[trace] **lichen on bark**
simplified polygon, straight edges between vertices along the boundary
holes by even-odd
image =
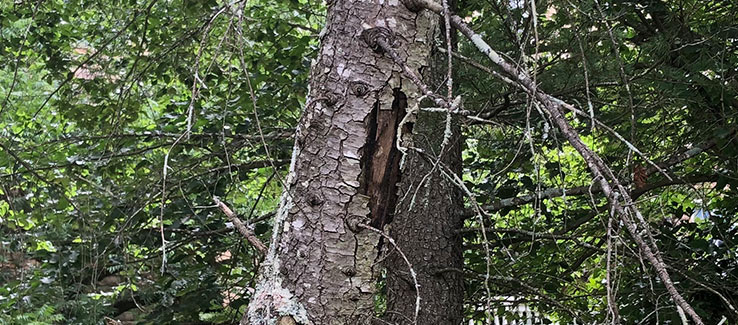
[[[390,31],[397,47],[410,65],[418,70],[424,63],[430,43],[430,13],[412,13],[396,0],[354,1],[337,1],[329,5],[325,28],[321,35],[321,48],[311,70],[308,100],[298,127],[290,170],[285,182],[285,189],[275,221],[270,248],[260,270],[256,288],[242,324],[274,324],[290,315],[297,324],[370,324],[374,315],[374,292],[377,270],[376,258],[379,235],[370,231],[363,231],[355,225],[370,223],[374,212],[370,208],[369,187],[388,184],[366,184],[367,168],[377,155],[367,149],[367,139],[379,126],[367,122],[372,111],[392,109],[396,90],[406,94],[411,103],[417,91],[410,81],[403,81],[401,71],[390,59],[375,51],[361,36],[367,29],[380,27]],[[379,186],[387,191],[393,186]],[[383,178],[369,182],[387,181]]]

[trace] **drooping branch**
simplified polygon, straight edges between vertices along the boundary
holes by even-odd
[[[452,24],[462,32],[471,42],[509,77],[516,85],[524,90],[539,103],[567,140],[584,159],[593,176],[593,182],[598,183],[606,197],[633,239],[638,245],[642,253],[655,269],[677,306],[686,312],[696,324],[704,324],[700,317],[691,306],[681,295],[674,285],[667,271],[657,246],[649,230],[649,225],[634,203],[629,193],[614,174],[607,164],[590,148],[582,141],[578,133],[571,125],[564,115],[564,111],[573,106],[540,90],[530,76],[526,72],[504,58],[493,49],[457,15],[451,15]],[[421,7],[432,11],[438,14],[444,14],[442,6],[430,0],[405,0],[406,5],[411,9]]]
[[[248,240],[250,244],[256,248],[259,253],[263,256],[266,254],[267,248],[256,236],[254,232],[247,227],[243,223],[229,207],[217,197],[213,197],[214,202],[223,212],[233,224],[236,229]]]

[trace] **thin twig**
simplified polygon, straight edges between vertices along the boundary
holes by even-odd
[[[174,142],[169,149],[165,155],[164,160],[162,171],[162,181],[161,202],[160,206],[159,227],[162,244],[161,248],[162,254],[162,258],[161,273],[164,274],[167,260],[166,251],[166,242],[164,228],[164,213],[166,205],[166,187],[167,181],[169,156],[171,152],[179,141],[181,141],[188,131],[184,131]]]
[[[413,280],[415,288],[416,294],[416,303],[413,321],[413,324],[417,324],[418,315],[421,307],[420,303],[421,299],[420,294],[420,287],[415,270],[409,260],[396,243],[393,238],[388,235],[382,231],[371,226],[366,224],[358,224],[359,227],[366,229],[378,234],[388,240],[388,241],[396,250],[399,255],[400,255],[407,265],[409,269],[409,272]]]

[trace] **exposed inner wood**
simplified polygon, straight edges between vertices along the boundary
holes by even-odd
[[[368,124],[369,129],[365,155],[365,183],[366,195],[370,196],[371,226],[380,229],[386,224],[391,222],[397,199],[397,184],[400,178],[399,164],[401,155],[396,146],[397,128],[405,113],[407,105],[407,97],[399,88],[395,88],[393,92],[394,98],[391,109],[386,109],[376,106],[372,112]]]

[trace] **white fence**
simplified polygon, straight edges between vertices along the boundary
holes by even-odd
[[[547,317],[537,311],[533,310],[527,305],[523,303],[517,303],[515,297],[497,297],[497,300],[503,300],[502,304],[505,311],[505,314],[497,314],[495,310],[492,313],[492,324],[497,325],[538,325],[542,324],[557,325],[564,325],[557,322],[552,321]],[[468,325],[476,325],[474,321],[470,320]],[[576,321],[566,325],[577,325]],[[517,315],[517,317],[513,316],[511,318],[510,314]]]

